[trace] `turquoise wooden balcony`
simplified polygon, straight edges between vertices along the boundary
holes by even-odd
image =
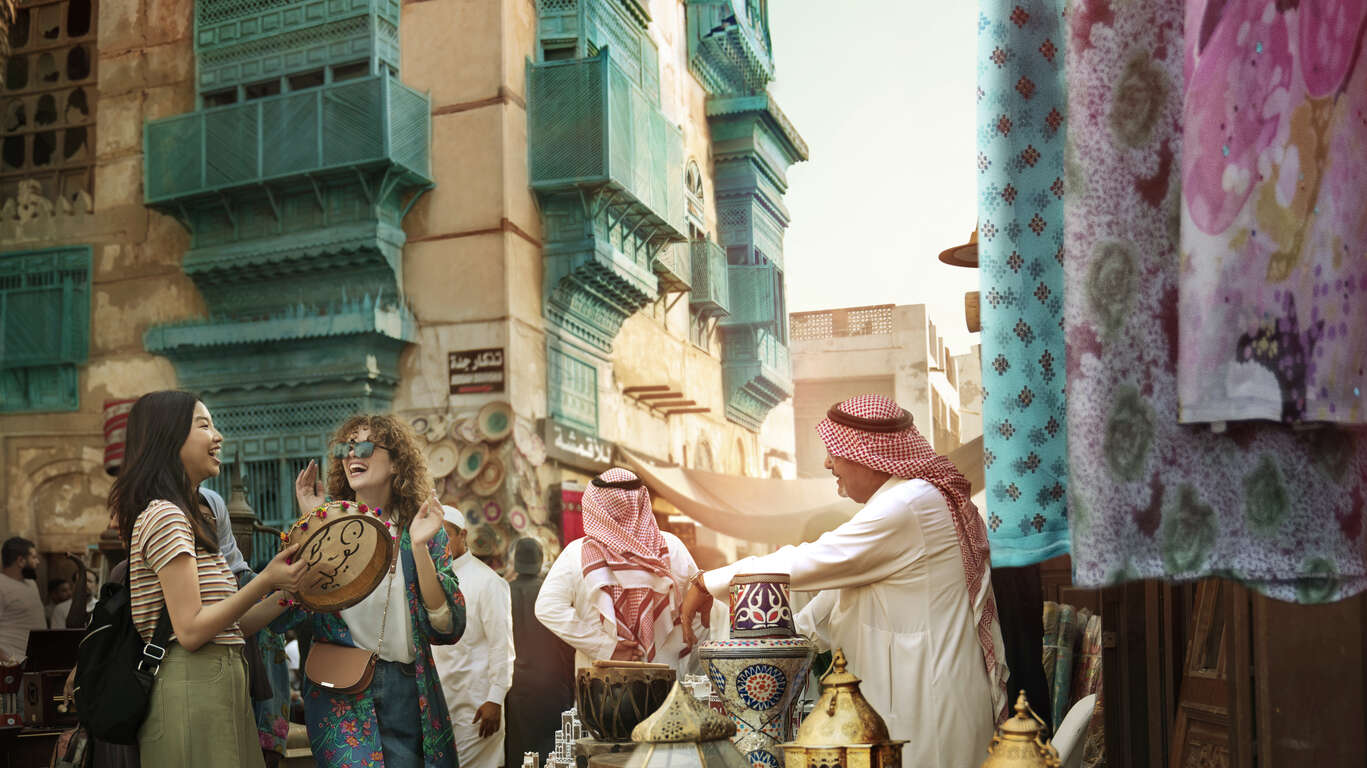
[[[607,48],[590,58],[529,64],[528,81],[529,164],[532,189],[542,194],[580,190],[604,194],[602,205],[612,209],[613,218],[625,218],[637,232],[646,232],[648,239],[685,241],[682,142],[681,132],[611,60]]]
[[[691,254],[692,291],[690,298],[690,305],[693,310],[709,317],[721,317],[728,314],[730,305],[729,293],[728,268],[725,249],[712,241],[695,241],[688,244]]]
[[[772,263],[763,265],[731,265],[727,268],[730,314],[721,324],[728,327],[765,325],[772,328],[779,327],[783,320],[780,273]]]
[[[214,198],[232,190],[265,188],[276,182],[294,179],[303,182],[327,174],[354,175],[353,170],[382,169],[396,171],[399,183],[430,185],[429,155],[430,109],[428,97],[387,76],[374,76],[149,122],[144,129],[145,201],[155,207],[172,208],[196,198]]]
[[[774,75],[774,66],[770,50],[767,10],[762,5],[730,0],[688,0],[689,65],[711,95],[758,93],[763,91]]]
[[[203,93],[330,66],[369,63],[373,58],[399,67],[399,0],[292,0],[288,2],[262,2],[258,0],[195,0],[195,48],[198,62],[197,75],[199,90]]]
[[[789,349],[769,330],[761,327],[732,327],[723,330],[724,386],[727,417],[734,422],[753,430],[758,430],[770,411],[780,403],[793,395],[793,387]]]

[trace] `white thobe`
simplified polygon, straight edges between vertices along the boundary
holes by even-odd
[[[463,768],[497,768],[503,762],[505,730],[502,715],[506,695],[512,681],[515,654],[512,627],[510,587],[506,581],[468,551],[453,561],[452,566],[465,599],[466,621],[464,633],[456,644],[431,647],[450,715],[459,765]],[[478,724],[472,723],[478,708],[488,701],[500,706],[500,723],[496,733],[486,738],[480,738]]]
[[[794,617],[799,632],[810,636],[822,651],[843,647],[851,672],[862,678],[861,693],[887,723],[892,739],[907,740],[901,764],[931,768],[972,768],[981,764],[994,731],[994,697],[976,632],[976,618],[969,599],[956,531],[943,495],[926,481],[890,478],[851,520],[813,542],[787,547],[764,557],[753,557],[706,573],[704,583],[713,596],[724,599],[733,575],[748,573],[789,573],[793,590],[823,591]]]
[[[611,659],[618,642],[615,623],[605,623],[598,609],[597,589],[584,578],[582,555],[583,538],[568,543],[552,566],[539,592],[534,613],[541,624],[576,650],[576,668],[589,667],[594,660]],[[654,663],[671,665],[681,676],[688,671],[689,651],[683,639],[682,628],[676,624],[664,637],[656,635]],[[680,589],[698,569],[686,547],[674,534],[662,531],[668,553],[668,565],[675,583]],[[695,629],[701,630],[701,624],[695,621]]]

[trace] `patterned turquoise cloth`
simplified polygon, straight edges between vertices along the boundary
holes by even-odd
[[[980,291],[981,303],[986,512],[994,566],[1011,567],[1035,563],[1069,551],[1066,511],[1067,464],[1063,313],[1063,216],[1065,120],[1063,0],[981,0],[978,31],[978,104],[977,115]]]

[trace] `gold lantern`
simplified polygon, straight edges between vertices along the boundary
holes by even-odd
[[[751,768],[749,760],[734,746],[729,737],[735,734],[736,726],[731,720],[698,701],[676,681],[662,705],[632,730],[632,740],[638,744],[626,760],[609,760],[590,759],[590,766],[633,768]]]
[[[980,768],[1060,768],[1061,762],[1058,753],[1052,745],[1043,741],[1041,734],[1043,723],[1030,709],[1024,691],[1020,691],[1015,707],[1015,715],[999,727],[988,748],[989,756]]]
[[[848,672],[846,659],[842,649],[836,649],[830,671],[821,678],[822,694],[798,730],[794,742],[780,745],[785,753],[786,768],[900,768],[903,740],[891,740],[885,721],[869,704],[859,689],[860,678]]]

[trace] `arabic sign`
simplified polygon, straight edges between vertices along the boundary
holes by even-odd
[[[563,424],[548,418],[543,421],[543,433],[547,457],[575,467],[595,471],[601,471],[611,467],[614,444],[585,432]]]
[[[497,392],[504,392],[505,380],[504,350],[500,348],[461,351],[449,353],[450,395]]]

